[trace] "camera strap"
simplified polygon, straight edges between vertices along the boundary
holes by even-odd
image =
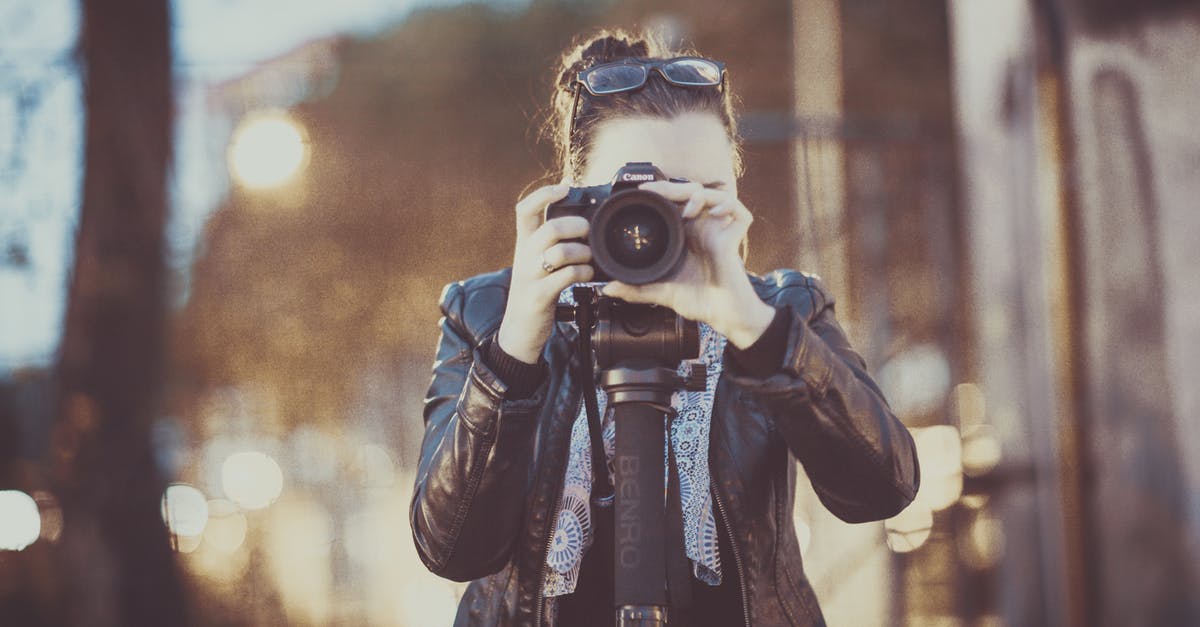
[[[593,289],[589,287],[575,287],[572,292],[576,302],[575,320],[579,331],[578,339],[579,377],[583,387],[583,394],[590,437],[593,469],[592,504],[598,507],[611,507],[614,499],[614,490],[609,476],[607,460],[604,450],[602,430],[602,418],[599,414],[598,404],[596,399],[597,383],[595,376],[591,336],[594,326]]]

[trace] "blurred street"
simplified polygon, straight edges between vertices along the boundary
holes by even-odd
[[[745,168],[738,194],[753,214],[748,270],[796,268],[819,275],[836,297],[838,317],[917,444],[923,481],[916,502],[892,520],[850,525],[829,514],[804,480],[793,515],[808,574],[830,626],[1200,626],[1200,273],[1200,4],[1179,0],[664,0],[290,3],[279,0],[0,0],[0,625],[306,625],[449,626],[465,586],[430,575],[413,549],[408,515],[444,284],[511,264],[516,200],[534,186],[558,180],[544,127],[558,56],[579,35],[601,26],[645,27],[725,62],[740,102]]]

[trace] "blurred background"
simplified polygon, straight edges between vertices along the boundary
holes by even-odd
[[[599,26],[645,26],[727,62],[741,105],[746,154],[742,196],[752,211],[750,270],[795,267],[820,274],[838,298],[838,315],[918,444],[924,479],[916,502],[893,520],[851,526],[832,517],[803,485],[794,514],[807,568],[830,625],[1200,625],[1200,278],[1200,5],[1184,0],[645,0],[348,0],[313,4],[272,0],[0,0],[0,625],[450,625],[462,586],[427,574],[413,550],[407,518],[443,284],[510,262],[514,201],[533,184],[555,178],[550,144],[539,139],[558,55],[580,32]]]

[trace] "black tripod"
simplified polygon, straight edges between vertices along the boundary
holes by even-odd
[[[667,428],[675,413],[669,403],[675,389],[704,390],[705,369],[695,364],[686,378],[676,374],[679,362],[699,356],[699,332],[697,323],[682,318],[669,308],[634,304],[595,294],[594,287],[574,287],[575,307],[560,308],[560,319],[574,320],[580,329],[579,344],[594,468],[593,506],[606,507],[613,505],[614,490],[609,481],[595,396],[585,388],[593,381],[592,352],[601,371],[600,382],[614,411],[616,439],[615,464],[614,599],[618,627],[659,627],[669,622],[669,607],[690,605],[690,570],[684,550],[677,476],[670,447],[666,447]],[[664,463],[664,448],[671,457],[669,465]],[[664,472],[670,472],[664,491]]]

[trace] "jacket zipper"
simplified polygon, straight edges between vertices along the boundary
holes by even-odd
[[[738,580],[739,592],[741,596],[745,627],[751,627],[749,607],[745,586],[745,581],[741,556],[738,543],[727,515],[717,487],[714,481],[711,488],[717,508],[729,536],[730,544],[733,551]]]
[[[542,613],[544,602],[543,593],[544,589],[545,567],[553,542],[557,527],[558,520],[561,513],[562,488],[560,485],[553,510],[554,512],[544,550],[539,564],[538,577],[538,587],[537,604],[535,610],[535,627],[541,627]],[[586,390],[580,394],[573,416],[577,419],[584,402],[583,394]],[[566,466],[569,462],[569,445],[564,460],[563,466],[557,476],[565,474]]]

